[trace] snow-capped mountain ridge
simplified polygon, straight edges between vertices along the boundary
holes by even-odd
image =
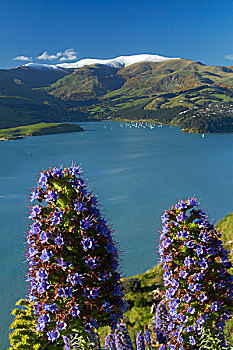
[[[37,63],[29,62],[31,63],[28,63],[24,65],[23,66],[23,67],[27,67],[35,69],[59,69],[63,68],[56,65],[41,64]]]
[[[157,55],[147,54],[137,54],[139,55],[121,56],[115,58],[107,59],[94,59],[90,58],[82,59],[78,61],[71,63],[67,63],[52,65],[41,64],[31,63],[26,64],[25,66],[29,67],[38,68],[48,68],[52,69],[55,68],[76,69],[81,68],[87,65],[101,64],[106,65],[117,68],[121,68],[129,66],[136,63],[143,62],[160,62],[170,60],[179,59],[181,58],[170,58]]]
[[[159,62],[167,60],[174,59],[175,58],[169,58],[157,55],[143,54],[139,54],[141,55],[120,56],[112,59],[89,59],[91,58],[83,59],[82,60],[72,63],[65,63],[57,65],[57,66],[65,68],[81,68],[86,65],[101,64],[102,64],[118,68],[121,68],[126,67],[133,64],[141,62]]]

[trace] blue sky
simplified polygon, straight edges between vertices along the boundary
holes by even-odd
[[[47,63],[70,62],[85,58],[112,58],[117,56],[143,53],[156,54],[169,57],[179,57],[192,59],[211,65],[233,65],[233,0],[145,0],[117,0],[34,0],[28,1],[20,0],[2,1],[0,16],[0,68],[8,68],[27,63],[26,56],[34,62]],[[12,59],[20,56],[25,56],[25,61]]]

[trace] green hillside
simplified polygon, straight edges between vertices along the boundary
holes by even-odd
[[[57,69],[41,69],[22,66],[20,67],[8,70],[0,70],[0,128],[7,128],[44,122],[75,121],[86,120],[86,115],[80,111],[68,110],[74,105],[70,104],[66,104],[61,100],[54,97],[43,90],[40,90],[41,87],[50,84],[71,73],[71,70]]]
[[[208,66],[201,63],[185,59],[174,59],[161,62],[141,62],[122,68],[116,68],[104,65],[89,65],[82,68],[69,70],[61,69],[41,69],[23,66],[10,70],[0,70],[0,127],[5,128],[41,122],[70,121],[86,120],[90,117],[99,119],[126,120],[152,120],[159,123],[180,126],[183,131],[194,132],[233,132],[233,67]]]
[[[105,94],[110,91],[116,90],[122,87],[125,81],[122,76],[117,74],[118,69],[116,68],[103,65],[99,65],[97,66],[86,66],[73,72],[73,73],[59,80],[46,89],[50,94],[58,98],[65,100],[79,100],[92,99]]]
[[[146,62],[137,63],[121,69],[103,66],[86,66],[61,79],[45,90],[50,94],[66,101],[70,100],[79,102],[84,100],[96,99],[90,106],[82,107],[82,110],[98,118],[125,119],[151,119],[157,122],[180,126],[184,130],[194,132],[220,132],[233,131],[233,72],[232,68],[208,66],[201,63],[182,59],[154,63]],[[175,110],[175,116],[170,117],[171,110]]]
[[[36,136],[52,134],[63,133],[72,132],[83,131],[83,128],[82,128],[76,124],[63,123],[38,123],[40,124],[36,124],[24,126],[13,128],[4,129],[0,129],[0,139],[3,140],[13,140],[21,138],[25,136]]]

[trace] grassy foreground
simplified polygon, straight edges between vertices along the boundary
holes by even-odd
[[[40,124],[35,124],[24,126],[17,127],[13,128],[4,129],[0,129],[0,139],[3,140],[14,140],[19,139],[26,136],[36,136],[61,133],[75,132],[84,131],[80,126],[76,124],[66,123],[38,123]]]

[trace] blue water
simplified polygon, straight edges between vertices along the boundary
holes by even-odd
[[[115,231],[115,239],[120,245],[123,275],[130,275],[144,272],[157,263],[158,231],[160,227],[160,214],[179,199],[195,195],[200,199],[200,204],[216,222],[229,213],[233,212],[233,134],[214,134],[205,136],[181,133],[178,128],[163,127],[147,128],[138,128],[120,127],[120,123],[108,122],[82,124],[86,132],[33,137],[11,142],[0,142],[0,221],[1,225],[0,240],[0,303],[1,307],[0,318],[0,348],[6,350],[8,328],[11,321],[10,312],[17,299],[25,296],[24,276],[25,272],[24,255],[24,248],[27,212],[29,188],[34,186],[36,176],[42,168],[61,165],[70,166],[72,160],[81,163],[90,183],[90,189],[94,189],[100,198],[107,216],[110,220]]]

